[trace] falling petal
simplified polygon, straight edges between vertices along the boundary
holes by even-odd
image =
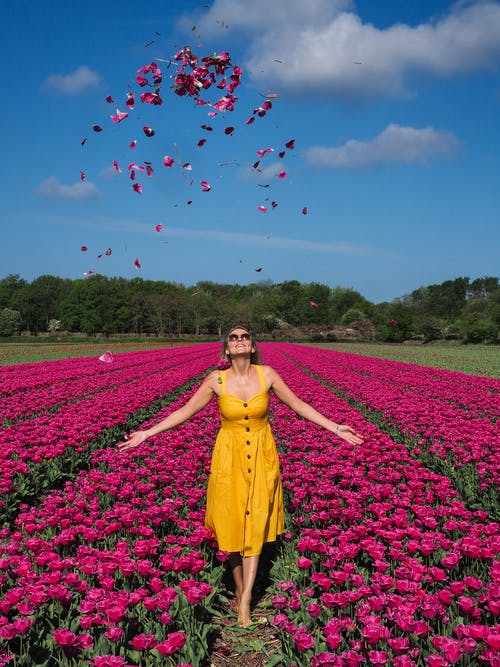
[[[81,141],[81,146],[84,146],[87,140],[86,136],[85,139],[84,137]]]
[[[258,186],[264,188],[269,188],[270,186],[270,184],[260,184],[259,182]]]
[[[258,267],[260,268],[256,268],[255,271],[256,272],[260,272],[262,271],[262,267]]]
[[[147,165],[146,166],[146,172],[147,176],[151,177],[153,174],[153,169],[149,164]]]
[[[263,205],[259,205],[261,206],[258,206],[258,210],[262,211],[260,212],[266,213],[267,211],[267,207]]]
[[[212,126],[204,124],[202,124],[201,127],[203,129],[210,132],[214,130],[213,129]]]
[[[278,205],[279,204],[275,201],[272,201],[272,205],[273,211]]]
[[[192,169],[192,165],[189,163],[184,163],[182,168],[186,170],[191,171]]]
[[[292,139],[285,143],[286,148],[292,150],[295,148],[295,139]]]
[[[109,248],[105,251],[105,255],[108,256],[110,256],[112,254],[112,250],[113,249]]]
[[[256,161],[252,166],[253,169],[258,169],[260,163],[260,159],[259,161]]]
[[[136,257],[134,261],[134,264],[138,270],[139,269],[141,268],[141,265],[138,258]]]
[[[135,97],[133,92],[127,92],[126,106],[130,109],[133,109],[135,106]]]
[[[154,136],[155,132],[152,128],[148,126],[144,126],[143,129],[144,134],[148,137],[150,137]]]
[[[174,159],[170,156],[166,155],[165,157],[164,155],[163,163],[165,167],[172,167],[174,163]]]
[[[86,176],[85,172],[81,171],[80,174],[80,179],[81,181],[85,181],[86,177]]]
[[[308,209],[305,205],[305,207],[303,207],[302,212],[303,215],[306,215],[308,213]]]
[[[227,135],[232,135],[234,131],[235,128],[231,126],[229,126],[225,128],[224,133]]]
[[[83,275],[91,275],[95,273],[95,271],[91,269],[91,270],[86,271]]]
[[[130,150],[131,149],[135,149],[135,148],[137,144],[137,140],[133,140],[129,145]]]
[[[126,112],[121,112],[117,107],[116,114],[112,115],[111,116],[112,121],[115,123],[119,123],[121,122],[128,117],[128,113]]]
[[[200,182],[200,183],[202,187],[202,192],[207,192],[211,190],[211,186],[210,185],[207,181],[204,180]]]
[[[101,258],[103,255],[103,253],[99,253],[97,256],[97,258]]]
[[[163,229],[163,225],[161,224],[157,224],[155,227],[155,231],[158,232],[159,232]]]
[[[99,358],[100,361],[105,363],[109,363],[113,362],[113,356],[111,352],[112,351],[107,351],[103,353]]]
[[[187,205],[191,205],[192,204],[192,200],[188,200],[187,203]]]
[[[107,95],[106,98],[105,98],[108,103],[114,103],[114,101],[111,95]]]
[[[265,154],[270,152],[274,152],[274,149],[272,148],[264,148],[266,149],[261,149],[257,150],[257,154],[262,158]]]
[[[280,171],[277,175],[278,178],[283,179],[286,177],[287,173],[284,169],[283,171]]]
[[[313,301],[310,301],[309,304],[312,307],[318,307],[318,304]]]
[[[278,97],[278,94],[276,93],[268,93],[266,96],[266,98],[270,99],[274,99]]]
[[[129,176],[131,180],[135,180],[136,176],[136,171],[135,169],[131,169],[129,175]]]
[[[86,252],[88,249],[88,247],[84,245],[82,245],[80,249],[82,252]]]
[[[254,123],[255,119],[253,116],[249,118],[248,119],[245,124],[249,125]]]
[[[132,188],[136,193],[141,194],[142,194],[142,185],[139,183],[134,183],[133,185],[132,183]]]
[[[112,164],[114,170],[118,172],[119,173],[121,173],[121,169],[119,167],[117,160],[115,159]]]
[[[281,160],[285,155],[285,151],[280,151],[278,155]]]
[[[197,147],[202,147],[206,143],[206,139],[202,138],[204,139],[200,139],[197,144],[199,146]]]
[[[95,132],[100,132],[102,131],[102,127],[98,126],[100,125],[94,124],[92,127]]]

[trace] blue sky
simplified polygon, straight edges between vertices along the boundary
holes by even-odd
[[[421,286],[463,276],[498,275],[500,190],[498,186],[500,154],[500,2],[446,2],[402,0],[217,0],[209,2],[151,0],[147,3],[55,0],[48,2],[9,2],[2,13],[4,51],[10,64],[2,69],[3,175],[1,180],[2,278],[13,272],[30,281],[44,273],[77,279],[92,271],[107,275],[171,281],[193,286],[198,280],[246,284],[262,280],[316,282],[354,288],[373,302],[390,301]],[[168,60],[186,44],[200,57],[227,50],[243,74],[234,111],[208,115],[214,108],[174,94]],[[162,105],[141,104],[136,70],[154,60],[163,71]],[[126,93],[135,92],[136,106],[124,121],[114,124],[110,115],[126,110]],[[129,163],[153,166],[153,176],[137,171],[136,182],[129,179]],[[268,98],[273,105],[263,118],[253,113]],[[213,104],[222,92],[212,87],[202,97]],[[263,156],[257,172],[252,166],[263,148],[274,148]],[[170,169],[162,165],[165,154],[176,160]],[[146,138],[142,127],[152,126],[156,135]],[[201,180],[209,182],[212,190],[202,193]],[[142,183],[142,195],[131,189],[134,182]],[[295,139],[294,149],[284,149],[290,139]],[[112,168],[115,159],[122,173]]]

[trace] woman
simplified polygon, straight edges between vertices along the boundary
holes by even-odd
[[[260,554],[264,543],[274,541],[284,530],[283,498],[277,451],[268,421],[269,390],[273,391],[279,399],[302,417],[328,430],[351,444],[361,444],[364,440],[352,427],[333,422],[296,396],[272,367],[261,365],[260,355],[254,340],[247,328],[238,325],[229,330],[223,341],[222,358],[228,362],[229,369],[211,372],[186,404],[149,429],[135,432],[117,445],[120,451],[136,447],[148,438],[179,425],[204,408],[213,396],[217,396],[221,417],[221,427],[214,447],[208,484],[205,525],[214,533],[219,549],[230,553],[229,561],[235,584],[235,593],[238,604],[238,622],[245,628],[251,623],[250,605]]]

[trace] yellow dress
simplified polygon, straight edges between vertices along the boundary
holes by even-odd
[[[274,541],[278,535],[284,531],[283,497],[278,456],[274,440],[268,421],[269,396],[266,390],[262,366],[256,364],[261,390],[246,402],[228,393],[226,389],[226,371],[220,371],[221,392],[218,401],[221,418],[221,426],[214,447],[208,484],[205,526],[213,532],[220,550],[239,553],[245,556],[259,555],[265,542]]]

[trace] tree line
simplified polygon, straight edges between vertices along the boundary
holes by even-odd
[[[277,283],[266,281],[246,285],[217,283],[202,281],[190,286],[170,282],[108,277],[97,274],[84,279],[71,280],[45,274],[29,282],[14,273],[0,280],[0,336],[14,336],[25,332],[35,335],[48,332],[108,336],[116,334],[167,336],[219,336],[230,325],[236,322],[244,323],[262,336],[283,337],[287,335],[298,337],[336,340],[343,327],[360,332],[360,336],[386,341],[453,339],[474,343],[498,343],[500,324],[500,289],[498,277],[469,278],[463,277],[419,288],[390,302],[374,304],[354,289],[340,286],[332,287],[319,283],[304,283],[294,280]]]

